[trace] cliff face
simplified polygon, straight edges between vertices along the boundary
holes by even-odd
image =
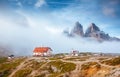
[[[108,41],[112,38],[108,35],[110,34],[107,34],[99,29],[99,27],[98,27],[93,23],[91,23],[89,27],[86,31],[85,33],[85,37],[91,37],[95,38],[99,41]]]
[[[71,35],[74,35],[72,36],[77,35],[83,37],[84,35],[83,30],[83,26],[78,22],[77,21],[74,27],[71,32]]]
[[[85,37],[92,37],[94,34],[99,32],[100,31],[99,27],[98,27],[93,23],[92,22],[88,28],[85,33]]]

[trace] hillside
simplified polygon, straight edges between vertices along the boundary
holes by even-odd
[[[53,57],[22,57],[11,59],[12,60],[5,58],[0,58],[0,77],[120,77],[120,57],[102,56],[76,56],[78,57],[72,56],[57,55]]]

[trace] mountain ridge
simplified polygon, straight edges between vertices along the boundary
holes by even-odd
[[[114,37],[112,37],[108,34],[101,30],[100,29],[95,23],[91,23],[85,31],[83,31],[83,27],[78,21],[74,24],[76,25],[70,30],[72,31],[67,31],[67,30],[63,32],[65,34],[70,37],[81,36],[79,37],[86,38],[93,38],[98,41],[100,42],[107,41],[120,41],[120,38]]]

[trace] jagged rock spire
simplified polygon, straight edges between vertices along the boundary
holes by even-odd
[[[91,23],[85,32],[85,33],[84,35],[83,26],[78,22],[76,22],[74,27],[73,28],[70,32],[67,30],[64,31],[64,34],[68,34],[66,35],[72,37],[77,35],[78,36],[86,38],[88,37],[89,38],[93,38],[101,42],[104,41],[120,41],[120,39],[115,37],[110,37],[109,34],[107,34],[103,31],[100,30],[98,26],[97,26],[93,23]]]
[[[74,28],[72,29],[71,34],[75,35],[84,36],[83,30],[83,26],[78,22],[76,22]]]
[[[100,31],[99,27],[98,27],[93,23],[92,22],[88,28],[85,33],[85,37],[90,37],[91,35],[91,33],[95,32],[99,32]]]

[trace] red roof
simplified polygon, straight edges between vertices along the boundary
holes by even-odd
[[[51,51],[52,49],[50,47],[36,47],[33,52],[43,52],[41,53],[46,52],[50,49]]]

